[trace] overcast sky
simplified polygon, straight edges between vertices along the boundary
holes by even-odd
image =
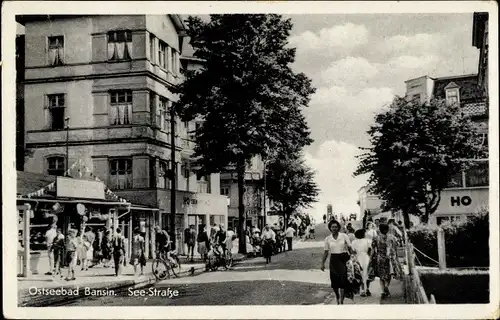
[[[409,14],[317,15],[290,15],[294,26],[290,43],[297,48],[297,56],[294,68],[310,77],[317,90],[305,112],[315,143],[306,150],[306,159],[317,173],[316,180],[321,190],[320,200],[310,212],[319,218],[325,213],[327,204],[332,203],[334,212],[359,212],[357,191],[366,182],[366,178],[351,176],[357,165],[358,146],[368,146],[367,131],[375,114],[396,95],[404,95],[404,81],[425,75],[437,77],[473,73],[477,73],[478,50],[472,46],[472,14]]]

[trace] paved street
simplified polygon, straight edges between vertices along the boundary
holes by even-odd
[[[68,305],[81,306],[115,306],[124,305],[128,306],[149,305],[153,306],[172,305],[275,305],[282,304],[293,305],[328,304],[336,303],[329,285],[328,271],[322,272],[319,268],[323,251],[323,243],[319,238],[315,241],[295,242],[295,250],[274,256],[271,264],[266,265],[264,259],[259,257],[243,261],[236,265],[232,270],[203,273],[197,276],[166,280],[144,288],[147,296],[137,297],[130,297],[127,289],[115,292],[117,296],[99,297],[93,297],[71,302]],[[355,304],[380,304],[380,288],[377,280],[372,286],[373,296],[365,298],[355,297]],[[390,303],[402,303],[401,286],[399,282],[393,282],[393,298],[383,302]],[[166,292],[178,290],[178,297],[149,296],[149,292]],[[321,239],[327,234],[323,224],[318,229],[323,228]],[[346,299],[346,304],[352,304],[351,300]]]

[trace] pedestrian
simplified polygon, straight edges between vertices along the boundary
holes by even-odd
[[[352,247],[356,253],[356,257],[361,267],[362,277],[362,289],[361,296],[370,296],[371,294],[369,288],[370,282],[368,278],[368,270],[371,258],[373,252],[372,247],[372,240],[365,237],[365,229],[359,229],[354,233],[356,238],[352,243]]]
[[[344,289],[348,288],[347,269],[346,264],[350,257],[349,253],[352,252],[350,240],[346,234],[340,232],[341,228],[341,224],[337,220],[332,220],[328,225],[331,235],[327,236],[325,240],[324,252],[322,260],[321,269],[323,272],[325,269],[325,263],[330,255],[330,261],[329,265],[331,286],[335,294],[337,300],[337,304],[344,304]]]
[[[105,268],[109,267],[110,261],[111,263],[112,253],[112,238],[113,238],[111,229],[106,229],[103,236],[102,243],[102,248],[101,248],[103,255],[103,265]]]
[[[47,246],[47,250],[49,263],[49,271],[44,274],[46,275],[52,275],[52,273],[55,268],[54,259],[53,242],[57,235],[57,226],[56,224],[52,224],[49,229],[49,230],[46,231],[45,237],[45,241]]]
[[[236,238],[235,232],[231,229],[229,227],[226,233],[226,244],[227,250],[229,255],[232,256],[233,242]]]
[[[201,228],[202,231],[198,233],[197,238],[197,244],[198,252],[202,258],[205,263],[208,257],[208,253],[210,244],[209,237],[208,237],[206,225],[202,225]]]
[[[286,237],[287,245],[287,250],[290,251],[292,250],[292,247],[293,237],[296,231],[292,226],[289,226],[286,231],[285,233]]]
[[[372,222],[368,222],[366,226],[365,235],[365,237],[369,239],[373,239],[377,237],[378,233],[376,229],[375,224]]]
[[[355,232],[354,228],[353,228],[351,223],[348,223],[347,228],[346,226],[346,231],[350,241],[351,241],[351,242],[355,240],[355,237],[354,232]]]
[[[133,266],[134,271],[134,275],[137,275],[137,266],[140,265],[140,271],[141,269],[140,275],[144,275],[144,266],[146,265],[145,252],[145,239],[141,236],[139,228],[135,228],[133,237],[132,242],[132,248],[130,262]]]
[[[96,237],[93,244],[94,250],[93,249],[94,262],[96,265],[101,266],[103,261],[103,247],[104,233],[103,229],[98,229]]]
[[[86,267],[87,271],[89,267],[93,264],[94,258],[94,245],[96,235],[95,234],[92,229],[92,228],[87,226],[85,229],[86,231],[84,235],[85,238],[88,243],[87,256]]]
[[[374,240],[373,244],[374,248],[377,258],[377,265],[378,277],[379,277],[381,286],[383,290],[382,294],[382,298],[386,298],[390,295],[389,288],[392,276],[391,266],[391,262],[392,258],[395,254],[396,250],[396,241],[395,237],[389,234],[389,226],[386,224],[380,224],[380,235]]]
[[[57,233],[52,245],[54,257],[54,275],[59,275],[63,278],[61,271],[62,264],[64,263],[63,256],[65,244],[65,238],[60,228],[58,228],[56,232]]]
[[[315,239],[315,222],[313,221],[310,226],[310,234],[312,239]]]
[[[81,271],[85,271],[87,266],[88,255],[89,243],[84,233],[82,233],[79,237],[79,245],[77,249],[77,264],[79,264],[81,268]]]
[[[68,265],[68,273],[65,281],[75,280],[75,269],[77,265],[77,250],[80,244],[79,238],[77,236],[77,230],[75,229],[68,230],[68,235],[66,245],[66,261]]]
[[[125,252],[125,240],[122,234],[121,233],[121,229],[117,227],[115,236],[113,237],[112,244],[112,251],[115,268],[115,276],[119,276],[121,273],[122,266]]]
[[[187,254],[188,260],[190,256],[191,257],[190,261],[194,263],[194,249],[196,241],[196,235],[195,226],[190,224],[189,228],[186,233],[186,237],[185,242],[187,246],[188,249]]]
[[[262,233],[262,239],[263,243],[262,248],[262,253],[264,257],[266,260],[266,264],[271,262],[271,257],[273,253],[273,244],[274,246],[276,236],[274,231],[270,229],[270,225],[266,225]]]

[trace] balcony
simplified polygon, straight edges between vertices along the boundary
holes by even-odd
[[[469,103],[465,104],[462,108],[462,112],[465,116],[472,117],[479,116],[483,116],[487,114],[487,107],[486,102],[479,102],[475,103]]]

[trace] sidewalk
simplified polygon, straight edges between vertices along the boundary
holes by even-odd
[[[80,271],[78,266],[75,276],[76,280],[70,281],[66,281],[67,269],[63,269],[63,277],[44,275],[47,270],[41,270],[40,274],[34,275],[29,278],[24,278],[18,277],[18,306],[38,306],[56,302],[61,299],[67,299],[69,296],[42,295],[35,292],[35,289],[58,289],[63,288],[73,290],[83,291],[87,288],[91,290],[100,289],[116,289],[131,286],[152,283],[156,281],[152,273],[152,263],[150,260],[144,268],[144,275],[142,276],[133,274],[133,266],[129,264],[126,266],[122,267],[122,274],[117,277],[114,274],[114,266],[106,268],[102,267],[95,267],[91,268],[87,271]],[[193,263],[187,264],[182,262],[179,277],[183,277],[200,273],[205,271],[205,265],[202,263]]]
[[[348,299],[347,298],[344,300],[344,304],[352,304],[356,305],[361,304],[405,304],[404,291],[404,282],[393,279],[389,287],[390,294],[389,298],[381,299],[381,294],[382,292],[378,277],[374,282],[372,282],[370,286],[370,290],[372,295],[368,297],[362,297],[358,295],[354,295],[354,300]],[[337,304],[334,292],[332,292],[326,299],[324,304],[331,304],[335,305]]]

